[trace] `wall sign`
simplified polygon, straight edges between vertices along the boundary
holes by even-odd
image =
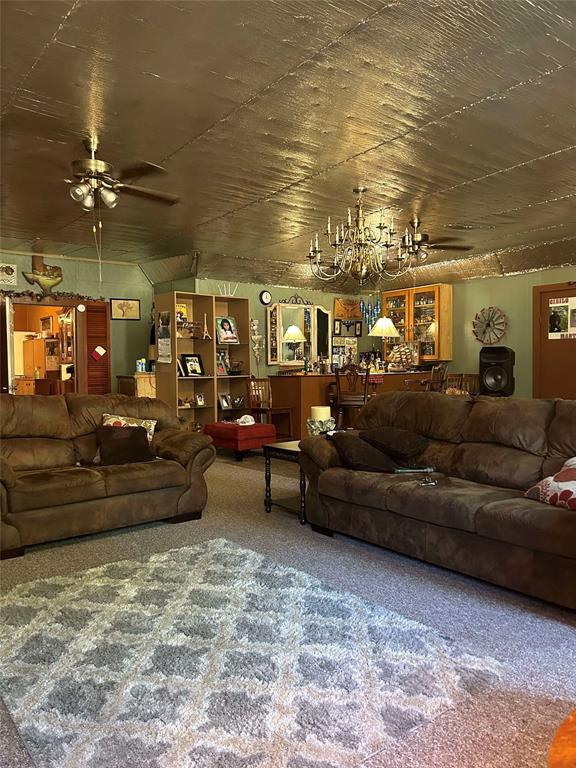
[[[564,298],[550,298],[549,303],[548,320],[549,324],[548,331],[548,340],[565,339],[576,339],[576,297],[566,297]]]
[[[12,264],[0,263],[0,285],[15,286],[17,283],[17,265]]]

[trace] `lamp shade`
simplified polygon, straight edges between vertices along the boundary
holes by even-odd
[[[389,317],[381,316],[367,335],[372,336],[392,338],[399,338],[400,334],[393,322]]]
[[[305,342],[306,338],[300,329],[297,325],[290,325],[286,330],[281,341],[286,342]]]

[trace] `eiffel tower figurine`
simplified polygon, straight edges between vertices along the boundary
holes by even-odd
[[[212,336],[209,333],[207,323],[207,315],[208,314],[204,313],[204,324],[203,337],[202,335],[203,340],[212,340]]]

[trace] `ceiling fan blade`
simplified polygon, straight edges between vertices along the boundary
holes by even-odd
[[[457,245],[446,245],[433,243],[429,243],[427,247],[432,248],[436,250],[449,251],[469,251],[473,249],[473,246]]]
[[[167,170],[163,167],[149,162],[142,161],[123,168],[119,170],[118,177],[119,180],[124,180],[142,177],[144,176],[165,174]]]
[[[179,202],[180,198],[178,196],[133,185],[120,182],[113,186],[114,190],[119,190],[126,194],[144,198],[156,202],[167,205],[173,205]]]

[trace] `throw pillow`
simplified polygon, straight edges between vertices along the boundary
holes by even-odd
[[[157,420],[147,419],[141,419],[133,417],[110,414],[106,413],[102,415],[102,426],[124,427],[133,426],[141,426],[145,428],[148,438],[148,440],[151,444],[153,437]]]
[[[576,456],[566,461],[561,470],[554,475],[545,478],[525,492],[525,497],[537,500],[544,503],[555,506],[562,506],[576,511]]]
[[[381,427],[368,430],[364,430],[359,433],[360,438],[372,446],[376,448],[396,461],[407,461],[415,458],[423,453],[428,444],[428,439],[416,433],[403,429],[392,427]]]
[[[337,432],[332,435],[331,439],[344,465],[348,468],[357,470],[377,472],[393,472],[396,466],[395,462],[386,455],[363,440],[356,434],[349,434],[346,432]]]
[[[113,426],[100,426],[97,432],[101,461],[102,465],[112,465],[152,461],[154,457],[148,441],[146,429],[141,426],[133,426],[120,429]]]

